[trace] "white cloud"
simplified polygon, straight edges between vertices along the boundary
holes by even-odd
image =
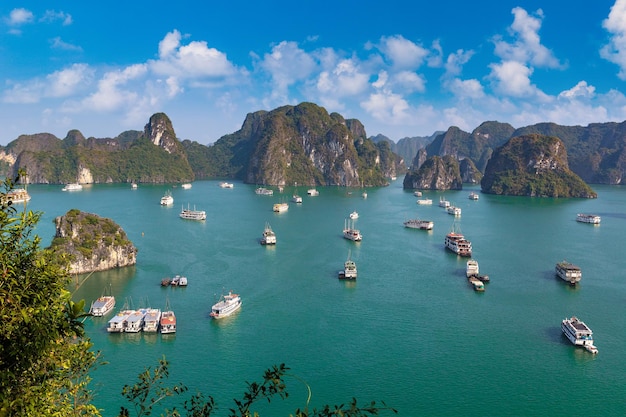
[[[66,69],[54,72],[46,77],[47,84],[45,93],[46,97],[65,97],[73,95],[79,90],[81,90],[92,82],[95,71],[86,64],[75,64]]]
[[[600,53],[601,57],[613,63],[617,64],[620,69],[617,76],[622,80],[626,80],[626,0],[617,0],[612,7],[608,17],[604,20],[602,25],[611,35],[610,39],[608,44],[601,48]]]
[[[475,79],[462,80],[457,78],[455,78],[446,82],[446,86],[457,98],[462,99],[468,98],[471,99],[479,99],[485,96],[485,93],[483,87],[479,81]]]
[[[32,22],[34,20],[34,16],[32,12],[26,9],[22,8],[16,8],[10,12],[8,20],[8,24],[13,26],[17,26]]]
[[[399,69],[416,69],[420,67],[429,53],[429,51],[421,46],[413,42],[406,39],[400,35],[389,37],[382,37],[379,46],[379,48],[384,55]]]
[[[388,124],[401,124],[406,123],[409,118],[409,104],[402,96],[386,91],[380,91],[369,95],[368,99],[360,103],[361,107],[368,112],[371,116],[380,121],[383,121]]]
[[[72,16],[62,11],[58,12],[53,10],[46,10],[43,16],[39,21],[46,22],[54,22],[59,20],[62,21],[62,25],[65,26],[71,25],[73,22]]]
[[[536,11],[538,17],[531,17],[523,8],[517,7],[512,10],[514,17],[514,21],[508,30],[515,39],[513,43],[509,43],[498,37],[494,38],[495,48],[495,54],[505,61],[514,61],[525,64],[530,64],[537,67],[560,68],[562,66],[550,50],[541,44],[541,40],[538,33],[541,27],[543,15],[541,10]]]
[[[459,75],[462,71],[462,67],[469,61],[474,54],[472,50],[467,51],[460,49],[455,52],[450,54],[449,54],[444,67],[446,71],[444,77],[453,76]]]
[[[516,61],[505,61],[499,64],[490,64],[491,72],[489,76],[494,82],[494,90],[502,94],[515,97],[546,97],[535,85],[531,84],[530,79],[533,69],[528,67],[521,63]]]
[[[105,74],[98,82],[98,90],[83,100],[81,104],[89,109],[97,111],[112,111],[119,110],[121,107],[130,109],[135,105],[140,94],[130,89],[123,89],[131,81],[133,81],[147,73],[147,66],[144,64],[136,64],[117,71],[111,71]],[[80,108],[73,110],[81,110]]]
[[[361,72],[356,62],[351,59],[346,59],[339,62],[332,71],[322,71],[319,76],[316,84],[319,92],[323,94],[329,94],[340,97],[345,96],[352,96],[364,92],[368,87],[368,75]]]
[[[568,90],[563,91],[557,96],[560,98],[571,99],[584,98],[589,99],[594,97],[595,93],[595,86],[588,85],[586,81],[580,81],[575,86]]]
[[[401,71],[401,72],[394,74],[392,78],[393,84],[396,87],[400,89],[405,93],[424,92],[426,88],[426,82],[423,76],[410,71]]]
[[[82,52],[82,48],[79,46],[75,45],[65,42],[59,37],[56,37],[52,39],[51,38],[50,43],[52,48],[55,49],[59,49],[71,51],[75,51]]]

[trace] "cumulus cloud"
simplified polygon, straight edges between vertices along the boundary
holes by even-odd
[[[613,63],[618,65],[619,69],[618,75],[621,80],[626,80],[626,0],[617,0],[612,7],[608,17],[604,20],[602,26],[611,34],[609,43],[602,47],[600,51],[601,57]]]
[[[55,37],[49,41],[52,48],[54,49],[58,49],[70,51],[75,51],[82,52],[82,48],[80,46],[71,44],[64,41],[59,37]]]
[[[595,94],[595,86],[588,85],[586,81],[579,81],[575,86],[568,90],[562,92],[557,96],[560,98],[570,99],[584,98],[586,99],[593,98]]]
[[[543,13],[540,9],[536,13],[536,17],[531,16],[523,9],[519,7],[515,7],[512,11],[515,19],[509,29],[510,34],[514,37],[514,41],[511,43],[505,41],[498,37],[494,38],[495,50],[495,54],[505,61],[514,61],[539,67],[558,68],[562,66],[549,49],[541,44],[541,40],[538,32],[541,27],[543,17]]]
[[[11,11],[9,15],[7,23],[12,26],[17,26],[32,22],[34,20],[34,16],[32,12],[26,9],[22,8],[16,8]]]
[[[123,107],[131,108],[136,101],[139,94],[133,90],[124,88],[130,81],[133,81],[147,73],[147,65],[143,64],[135,64],[120,70],[111,71],[106,73],[98,82],[98,90],[83,100],[81,104],[89,109],[97,111],[108,111],[117,110]]]
[[[475,79],[471,79],[463,80],[455,78],[446,83],[446,87],[458,98],[463,99],[467,98],[472,99],[479,99],[485,96],[485,93],[483,87],[479,81]]]
[[[332,71],[322,71],[318,77],[317,83],[317,87],[320,93],[325,94],[330,94],[336,96],[352,96],[360,93],[366,90],[368,86],[368,75],[359,70],[358,63],[351,59],[345,59],[340,61]]]
[[[407,39],[400,35],[388,37],[382,37],[378,47],[385,57],[391,61],[396,68],[400,69],[416,69],[420,67],[429,53],[429,51],[421,46]]]
[[[405,123],[409,117],[409,103],[401,96],[388,91],[380,91],[375,93],[370,94],[368,98],[360,103],[361,107],[376,119],[391,124]]]
[[[95,71],[86,64],[74,64],[69,67],[52,73],[48,75],[43,79],[37,78],[19,83],[15,83],[8,89],[3,92],[2,101],[8,103],[19,103],[23,104],[40,102],[43,98],[61,98],[70,96],[84,90],[91,82]]]
[[[49,22],[61,21],[63,26],[71,25],[73,22],[72,16],[62,11],[46,10],[43,16],[41,17],[40,21],[51,23]]]

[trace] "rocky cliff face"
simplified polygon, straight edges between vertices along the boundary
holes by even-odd
[[[486,193],[539,197],[571,197],[596,198],[597,194],[579,177],[569,169],[566,148],[562,141],[555,137],[533,134],[513,138],[504,145],[495,150],[487,165],[484,176],[481,182],[482,191]]]
[[[79,274],[118,268],[136,264],[136,258],[137,250],[128,239],[123,229],[111,220],[106,218],[102,218],[94,214],[82,212],[73,208],[63,216],[55,218],[56,232],[50,248],[56,255],[69,258],[69,273],[74,274]]]
[[[462,189],[462,180],[460,172],[459,164],[455,157],[449,155],[442,157],[436,156],[428,158],[417,170],[409,171],[406,175],[403,182],[403,189],[432,190],[447,190],[451,189],[458,190]]]

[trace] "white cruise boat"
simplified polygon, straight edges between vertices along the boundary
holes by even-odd
[[[465,238],[454,225],[452,231],[446,235],[444,243],[446,248],[460,256],[465,257],[471,257],[472,253],[472,249],[471,242]]]
[[[590,214],[579,213],[578,212],[576,221],[580,222],[594,224],[600,224],[602,218],[598,215]]]
[[[70,184],[66,184],[62,191],[81,191],[83,188],[84,187],[80,184],[76,183],[68,183]]]
[[[417,190],[415,191],[414,192],[414,196],[418,197],[422,197],[422,192]]]
[[[406,228],[418,229],[425,230],[432,230],[434,226],[434,222],[429,220],[411,219],[409,219],[403,223]]]
[[[277,240],[276,241],[276,236],[269,223],[266,223],[262,237],[260,243],[263,245],[275,245]]]
[[[196,210],[194,205],[194,209],[192,211],[189,207],[186,209],[183,207],[180,214],[179,213],[180,218],[187,220],[194,220],[201,221],[206,220],[206,212],[202,210]]]
[[[221,296],[219,301],[213,305],[211,311],[210,316],[215,319],[218,319],[229,316],[240,308],[242,303],[240,296],[229,291],[230,292],[226,295]]]
[[[446,208],[450,207],[450,202],[446,200],[445,199],[443,196],[441,196],[439,202],[439,206],[448,209]]]
[[[314,188],[310,188],[312,189],[307,190],[307,194],[310,196],[317,196],[319,195],[319,191]]]
[[[131,333],[138,333],[143,329],[145,316],[147,309],[138,309],[140,310],[135,310],[130,314],[126,320],[127,324],[124,331]]]
[[[573,286],[577,284],[582,278],[582,273],[581,268],[575,265],[564,260],[556,264],[555,271],[557,276],[568,283]]]
[[[273,190],[262,187],[260,187],[256,189],[255,192],[257,195],[265,195],[272,196],[273,194]]]
[[[478,200],[479,198],[479,194],[474,192],[470,192],[468,196],[469,199],[472,200]]]
[[[351,212],[349,216],[350,219],[354,220],[359,218],[359,215],[357,211],[356,210],[352,212]]]
[[[562,320],[561,328],[564,334],[570,341],[570,342],[576,346],[581,346],[593,354],[598,353],[598,349],[593,342],[593,332],[587,325],[576,317],[574,315],[573,317]]]
[[[233,183],[225,182],[220,182],[219,186],[222,188],[227,188],[231,189],[234,188],[234,184]]]
[[[301,204],[303,201],[302,197],[297,194],[294,194],[292,197],[292,201],[298,204]]]
[[[344,238],[354,241],[360,241],[362,240],[362,236],[359,230],[354,228],[354,222],[352,221],[348,221],[348,219],[347,218],[344,224],[343,235]]]
[[[25,188],[14,188],[6,193],[3,197],[3,201],[5,204],[10,202],[12,204],[21,203],[25,203],[29,201],[31,197]]]
[[[347,260],[344,263],[344,269],[338,272],[338,279],[353,280],[357,278],[357,269],[356,264],[350,257],[350,253]]]
[[[119,312],[113,317],[108,321],[107,332],[112,333],[120,333],[126,331],[128,317],[134,312],[134,310],[130,310],[126,308]]]
[[[192,184],[190,183],[183,183],[181,186],[182,189],[188,189],[192,188]]]
[[[418,199],[417,202],[418,205],[432,205],[432,199]]]
[[[143,332],[156,332],[159,330],[161,315],[162,314],[160,309],[152,308],[148,308],[145,313],[143,325]]]
[[[447,213],[456,216],[460,216],[462,212],[461,208],[459,207],[454,206],[450,205],[450,206],[446,208]]]
[[[137,183],[133,182],[131,184],[131,189],[134,190],[138,189],[138,187]]]
[[[466,264],[466,275],[468,278],[472,276],[478,277],[479,273],[479,266],[477,261],[473,259],[469,259]]]
[[[277,203],[273,205],[273,211],[279,213],[287,211],[289,208],[289,207],[288,203],[284,202],[282,203]]]
[[[164,206],[168,206],[173,204],[174,202],[173,196],[172,196],[170,191],[168,189],[160,200],[160,205]]]
[[[93,316],[100,317],[105,315],[112,310],[115,306],[115,297],[110,294],[108,295],[103,294],[103,295],[92,302],[89,313]]]

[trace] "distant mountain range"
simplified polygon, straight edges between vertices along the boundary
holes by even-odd
[[[160,112],[152,116],[142,131],[126,131],[114,138],[87,138],[78,130],[71,130],[63,140],[47,133],[22,135],[4,147],[0,147],[0,171],[5,175],[15,175],[19,167],[26,167],[30,183],[117,183],[122,182],[173,183],[212,178],[231,178],[254,184],[281,185],[302,185],[379,186],[388,184],[388,178],[405,174],[408,165],[413,173],[429,158],[450,156],[459,162],[462,181],[475,182],[484,174],[492,154],[512,138],[533,134],[559,138],[567,149],[569,169],[588,183],[620,184],[624,181],[626,164],[626,122],[592,124],[586,127],[543,123],[516,129],[509,124],[492,121],[484,122],[471,133],[454,127],[427,137],[402,138],[396,143],[382,135],[368,138],[361,122],[355,119],[346,119],[338,113],[331,113],[312,103],[302,103],[296,106],[285,106],[269,111],[258,111],[247,115],[239,131],[224,136],[209,147],[190,140],[178,141],[168,116]]]

